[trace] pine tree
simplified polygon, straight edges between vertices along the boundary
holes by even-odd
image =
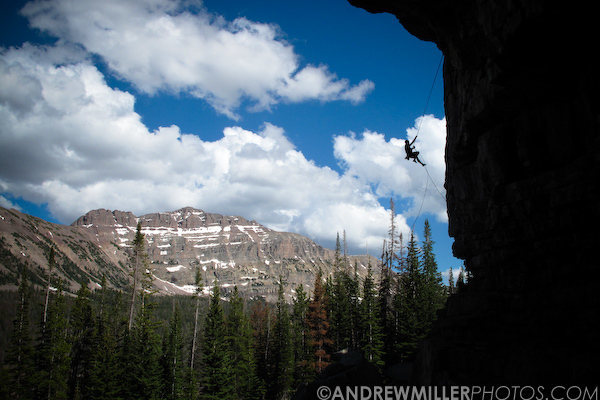
[[[448,282],[449,280],[448,289],[448,294],[450,295],[454,294],[456,290],[455,289],[454,281],[453,270],[451,266],[449,269],[449,273]]]
[[[393,255],[391,254],[386,241],[384,241],[382,249],[379,290],[377,298],[379,318],[380,318],[381,333],[383,337],[385,362],[395,359],[394,348],[394,339],[396,335],[395,324],[395,317],[392,306],[393,298],[393,291],[392,291],[394,276],[392,269]]]
[[[131,330],[134,321],[135,301],[137,294],[138,277],[140,272],[143,267],[146,260],[145,243],[144,235],[141,232],[141,222],[138,222],[135,237],[133,243],[133,253],[131,262],[132,266],[132,275],[133,279],[131,300],[128,324],[128,329]]]
[[[133,372],[136,366],[135,367],[136,360],[133,348],[133,326],[130,331],[127,320],[125,328],[118,337],[117,344],[117,354],[116,365],[117,373],[121,378],[116,388],[118,394],[117,398],[126,399],[131,399],[136,398],[136,377]]]
[[[95,400],[108,400],[118,398],[123,380],[122,371],[119,369],[118,346],[118,338],[120,334],[118,316],[122,311],[118,296],[112,304],[108,304],[108,291],[106,279],[103,275],[100,293],[100,302],[97,314],[92,337],[92,354],[90,362],[89,383],[87,391],[90,399]],[[126,325],[127,321],[121,319],[123,326],[123,330],[127,332]],[[127,372],[126,377],[130,374],[123,368],[123,372]]]
[[[363,293],[363,299],[361,304],[362,310],[362,318],[361,322],[363,337],[361,348],[364,358],[381,369],[384,363],[383,359],[384,349],[382,330],[379,314],[380,309],[376,297],[376,292],[372,276],[371,266],[369,263],[367,275],[364,280]]]
[[[350,327],[350,347],[357,350],[360,346],[361,340],[361,317],[360,294],[360,280],[358,272],[358,262],[355,260],[353,275],[347,274],[346,279],[346,286],[349,305]]]
[[[424,291],[423,295],[425,318],[424,323],[427,331],[436,318],[436,313],[443,305],[445,301],[444,286],[442,282],[441,274],[437,269],[437,264],[433,248],[434,243],[432,239],[431,229],[428,220],[425,220],[424,227],[424,240],[422,246],[422,259],[423,277],[424,281],[423,286]]]
[[[307,382],[310,378],[310,374],[308,368],[310,360],[310,353],[308,343],[309,337],[309,330],[307,322],[307,316],[308,312],[309,300],[302,284],[296,287],[296,296],[293,303],[292,322],[292,336],[294,363],[294,373],[293,386],[297,387],[301,384]]]
[[[71,347],[67,337],[68,333],[68,325],[66,304],[62,290],[62,284],[59,280],[57,292],[52,301],[48,305],[45,324],[42,320],[42,329],[41,336],[36,353],[38,356],[36,363],[38,367],[37,386],[38,392],[37,397],[47,399],[68,399],[68,383],[70,364],[70,355]]]
[[[90,293],[87,283],[83,283],[77,293],[77,297],[71,313],[70,331],[71,347],[71,370],[69,380],[69,399],[85,399],[89,398],[87,391],[90,383],[89,380],[93,347],[94,320],[90,300]]]
[[[131,350],[129,354],[131,371],[133,380],[131,390],[132,398],[153,400],[161,397],[161,374],[160,361],[161,351],[160,338],[157,332],[159,325],[153,316],[156,304],[152,299],[152,273],[148,268],[147,262],[145,260],[140,266],[145,269],[141,280],[140,307],[131,331]]]
[[[350,280],[345,270],[341,269],[335,272],[334,278],[329,301],[331,329],[331,337],[333,341],[334,348],[337,350],[350,347],[351,337],[351,313],[350,300],[347,285]]]
[[[203,354],[203,378],[204,390],[203,397],[212,400],[224,400],[234,398],[233,390],[231,365],[229,357],[230,353],[227,346],[224,316],[222,307],[220,303],[220,289],[217,282],[215,281],[205,322],[205,328]]]
[[[254,334],[254,361],[256,366],[255,371],[257,379],[257,384],[256,388],[253,392],[258,394],[260,399],[266,392],[266,382],[270,377],[272,359],[271,355],[272,351],[271,346],[272,336],[271,331],[272,321],[272,317],[269,306],[263,301],[256,301],[253,306],[250,315],[250,321],[252,330]]]
[[[320,269],[315,278],[314,290],[313,297],[309,305],[308,322],[310,339],[309,344],[312,350],[312,358],[311,369],[315,374],[320,374],[329,363],[330,356],[326,349],[333,343],[328,336],[329,325],[326,308],[325,290],[322,283],[322,273]]]
[[[260,397],[260,393],[255,390],[260,386],[256,374],[254,358],[253,343],[253,334],[249,319],[244,310],[244,302],[239,293],[237,286],[234,286],[234,290],[230,300],[230,310],[227,320],[227,338],[233,381],[232,381],[234,398],[239,399],[251,399]]]
[[[461,267],[457,278],[456,287],[456,291],[459,292],[464,289],[465,283],[465,276],[464,271],[462,265]]]
[[[398,351],[402,360],[411,358],[415,351],[420,340],[424,337],[426,316],[424,304],[424,276],[421,263],[419,256],[419,251],[413,233],[407,247],[406,270],[401,274],[399,311],[401,323],[399,331]]]
[[[163,347],[161,360],[162,372],[162,399],[177,400],[184,398],[184,375],[183,352],[183,338],[181,324],[180,310],[173,300],[173,312],[168,331],[163,340]]]
[[[341,246],[339,232],[337,232],[336,237],[336,243],[334,259],[334,272],[339,270],[342,268],[343,262],[342,256],[341,253]]]
[[[276,318],[273,335],[273,375],[269,392],[271,398],[282,398],[288,395],[292,384],[293,372],[293,352],[290,331],[290,320],[288,306],[284,296],[284,286],[282,278],[280,277],[278,293],[278,299],[276,305]]]
[[[397,252],[401,249],[401,244],[399,240],[399,236],[398,231],[396,224],[396,220],[395,205],[393,199],[394,198],[390,198],[390,225],[388,231],[388,245],[387,252],[389,256],[389,265],[391,269],[397,266],[398,261]]]
[[[17,305],[16,317],[13,321],[13,330],[9,347],[5,363],[8,367],[7,398],[28,400],[34,397],[33,385],[33,375],[34,369],[33,348],[30,331],[29,314],[29,310],[31,293],[24,269],[20,277],[18,292],[19,301]]]
[[[52,277],[52,273],[56,263],[55,260],[55,252],[54,247],[51,246],[49,251],[48,258],[48,272],[45,298],[44,309],[43,313],[42,324],[45,325],[47,321],[47,317],[49,301],[51,287]]]
[[[196,288],[194,294],[196,298],[194,318],[194,325],[192,339],[189,370],[187,374],[185,391],[187,399],[192,400],[196,398],[197,388],[197,373],[195,369],[195,363],[197,350],[198,334],[198,324],[200,300],[200,295],[203,291],[202,276],[199,268],[197,266],[195,276],[195,284]]]
[[[327,294],[327,307],[330,324],[330,338],[332,339],[334,349],[340,349],[349,347],[351,334],[351,320],[349,299],[346,286],[348,279],[347,268],[346,261],[347,263],[345,240],[345,231],[344,234],[344,252],[342,257],[339,232],[336,237],[336,246],[334,262],[334,271],[333,280],[328,277],[326,290]]]

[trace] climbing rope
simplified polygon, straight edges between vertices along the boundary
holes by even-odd
[[[420,121],[419,124],[415,138],[412,140],[416,140],[420,132],[420,131],[424,117],[426,114],[432,94],[439,72],[443,59],[443,53],[440,58],[432,84],[429,91],[424,110],[422,114],[423,116]]]
[[[429,183],[430,180],[434,187],[444,202],[445,204],[446,199],[435,183],[428,170],[424,164],[423,168],[424,167],[428,177],[426,183],[418,213],[413,222],[411,228],[411,233],[415,232],[414,231],[414,227],[421,214],[424,203],[425,198],[427,194]],[[435,84],[437,80],[442,63],[443,59],[443,54],[442,54],[439,61],[433,81],[428,95],[423,113],[423,117],[420,119],[419,124],[417,128],[417,133],[412,141],[415,141],[419,134],[421,129],[424,118],[426,114]]]
[[[414,227],[417,221],[421,214],[424,201],[427,193],[429,181],[427,179],[424,192],[422,198],[418,213],[417,212],[417,216],[415,218],[411,227],[411,234],[414,233]]]
[[[446,198],[439,189],[435,183],[435,182],[428,171],[428,170],[425,165],[425,169],[429,179],[432,183],[434,187],[440,196],[443,201],[446,202]]]

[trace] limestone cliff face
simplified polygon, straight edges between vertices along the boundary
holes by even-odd
[[[450,233],[455,239],[454,254],[463,259],[473,278],[467,290],[451,299],[430,339],[424,345],[416,376],[421,382],[503,383],[566,382],[595,382],[591,367],[598,350],[597,335],[588,325],[598,313],[598,287],[597,236],[588,229],[598,221],[598,190],[600,164],[599,61],[591,52],[598,37],[591,10],[576,4],[538,0],[493,1],[481,0],[448,1],[438,0],[349,0],[353,4],[372,12],[389,12],[395,14],[408,31],[422,39],[435,42],[444,54],[445,107],[447,120],[446,183]]]

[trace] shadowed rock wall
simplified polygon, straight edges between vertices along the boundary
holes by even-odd
[[[598,34],[591,3],[584,7],[578,2],[461,0],[349,1],[371,12],[393,12],[408,31],[421,39],[435,42],[444,54],[445,109],[447,118],[446,183],[450,234],[455,240],[453,250],[474,276],[465,291],[451,298],[431,336],[423,346],[414,377],[419,383],[597,383],[597,377],[592,371],[598,352],[598,331],[591,326],[598,318],[598,267],[600,196],[598,192],[600,157],[599,64],[596,53]]]

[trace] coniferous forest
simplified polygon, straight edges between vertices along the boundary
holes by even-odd
[[[446,298],[464,284],[465,278],[461,269],[455,286],[452,273],[446,287],[437,267],[429,223],[425,221],[423,241],[418,242],[413,235],[405,239],[398,233],[392,216],[388,238],[383,244],[381,256],[364,277],[359,276],[357,264],[351,265],[338,236],[332,275],[317,274],[311,293],[301,285],[294,288],[291,305],[284,297],[285,282],[280,278],[278,299],[275,304],[242,298],[236,287],[228,299],[222,297],[218,282],[202,282],[201,271],[196,272],[197,291],[191,296],[158,296],[152,290],[152,275],[145,252],[145,239],[138,226],[130,266],[133,282],[128,291],[111,290],[104,281],[101,288],[92,293],[84,283],[74,297],[63,293],[60,282],[53,278],[54,255],[51,249],[48,255],[48,279],[45,291],[33,290],[25,271],[21,275],[18,291],[12,300],[13,314],[12,329],[8,331],[0,378],[2,399],[279,399],[291,397],[297,389],[318,378],[334,360],[337,352],[353,352],[362,356],[383,378],[385,369],[394,364],[411,362],[421,340],[426,336]],[[214,285],[209,298],[201,297],[202,284]]]

